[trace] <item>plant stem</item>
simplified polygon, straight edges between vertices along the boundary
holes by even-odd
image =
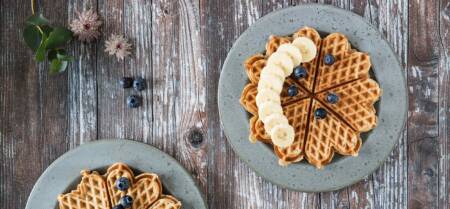
[[[35,15],[35,0],[31,0],[31,6],[32,14]],[[40,26],[36,26],[42,35],[43,33],[44,35],[44,33]]]
[[[34,16],[35,12],[35,0],[31,0],[31,7],[32,13]]]

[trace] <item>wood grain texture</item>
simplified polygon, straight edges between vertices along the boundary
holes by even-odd
[[[24,208],[27,197],[35,181],[46,167],[61,154],[85,142],[105,138],[127,138],[148,143],[163,150],[177,159],[192,173],[205,195],[210,208],[282,209],[293,208],[336,209],[376,208],[389,209],[412,208],[430,208],[449,209],[450,191],[449,183],[450,175],[449,143],[450,117],[450,0],[419,1],[405,0],[196,0],[72,0],[51,2],[39,1],[39,9],[57,25],[66,25],[77,16],[78,11],[94,9],[103,17],[102,39],[90,44],[71,43],[67,50],[76,57],[66,73],[56,76],[48,76],[46,64],[36,65],[29,50],[24,46],[21,36],[24,21],[30,14],[29,1],[2,0],[0,4],[0,127],[0,204],[5,208]],[[217,86],[221,68],[228,52],[235,40],[251,25],[261,17],[275,10],[295,5],[311,2],[329,4],[354,12],[373,24],[388,41],[398,55],[405,70],[409,92],[409,107],[407,127],[397,146],[382,166],[359,183],[334,192],[304,193],[283,189],[261,178],[240,160],[228,144],[221,128],[217,107]],[[104,53],[104,41],[113,33],[122,34],[129,39],[133,46],[132,56],[120,62]],[[148,88],[139,92],[118,87],[118,79],[123,76],[146,78]],[[125,99],[132,94],[142,96],[143,106],[136,109],[127,109]]]

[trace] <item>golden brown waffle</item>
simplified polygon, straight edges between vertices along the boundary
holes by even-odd
[[[290,43],[291,43],[292,39],[289,37],[285,37],[277,36],[271,35],[273,36],[270,36],[268,41],[266,45],[266,54],[267,58],[269,56],[276,51],[281,44]]]
[[[270,144],[272,143],[269,135],[265,131],[263,122],[260,120],[259,119],[257,115],[254,115],[250,120],[250,134],[249,138],[252,143],[254,143],[258,140],[264,143]]]
[[[266,63],[266,59],[264,55],[260,54],[256,54],[246,60],[244,64],[245,66],[248,77],[251,82],[256,84],[259,80],[260,74]]]
[[[284,149],[274,146],[274,151],[279,160],[279,165],[287,165],[301,160],[306,157],[308,162],[320,168],[331,161],[335,152],[344,155],[357,155],[361,145],[360,133],[368,131],[376,127],[377,123],[376,111],[374,105],[381,95],[381,90],[376,82],[370,78],[369,72],[371,64],[369,55],[353,49],[345,36],[340,33],[333,33],[322,39],[315,29],[307,27],[302,27],[290,37],[271,36],[268,41],[265,54],[258,54],[246,59],[245,66],[250,82],[243,90],[240,101],[244,108],[253,115],[250,120],[250,141],[254,142],[259,141],[272,145],[270,137],[265,131],[263,122],[258,119],[258,110],[256,104],[257,87],[260,74],[266,63],[267,58],[276,51],[281,44],[290,42],[297,37],[306,37],[311,39],[318,48],[317,56],[310,62],[301,64],[308,72],[308,77],[298,80],[291,77],[286,79],[280,96],[284,114],[288,118],[289,124],[295,128],[295,139],[292,145]],[[292,98],[287,95],[287,88],[291,85],[295,85],[300,93]],[[314,112],[319,108],[324,108],[328,115],[322,119],[316,118]],[[332,54],[336,61],[330,65],[325,65],[323,59],[326,54]],[[327,95],[331,93],[337,94],[339,100],[335,103],[327,101]]]
[[[132,197],[133,199],[132,209],[146,209],[159,198],[162,193],[162,187],[159,178],[156,174],[150,173],[144,173],[139,175],[135,178],[132,171],[126,164],[120,163],[116,163],[109,167],[105,177],[107,181],[108,189],[110,195],[111,205],[117,205],[121,197],[128,195]],[[121,177],[126,177],[129,179],[132,186],[126,191],[119,191],[115,186],[115,181]]]
[[[285,80],[285,82],[282,91],[280,95],[282,105],[285,105],[290,103],[307,97],[309,95],[308,94],[299,84],[292,80],[292,79],[289,78]],[[256,97],[257,93],[257,84],[252,83],[248,83],[245,87],[241,95],[240,102],[243,107],[249,112],[254,115],[257,115]],[[298,94],[297,95],[292,97],[288,96],[287,91],[287,89],[292,85],[296,86],[298,90]]]
[[[320,54],[320,61],[316,83],[315,92],[319,92],[347,82],[353,81],[359,78],[369,77],[368,73],[371,66],[369,55],[359,52],[353,52],[347,39],[343,34],[338,33],[334,33],[327,36],[322,43],[322,50]],[[323,58],[326,54],[330,54],[334,56],[336,62],[332,65],[327,65],[323,63]]]
[[[182,203],[172,196],[168,195],[162,195],[160,199],[153,204],[149,209],[180,209],[182,205],[180,204]]]
[[[165,208],[169,209],[174,208],[179,208],[182,204],[172,196],[162,195],[162,186],[158,176],[156,174],[148,173],[141,174],[135,177],[132,170],[125,164],[121,163],[115,163],[109,167],[107,171],[103,176],[96,173],[98,172],[82,171],[82,179],[76,190],[66,194],[59,195],[58,198],[60,209],[109,209],[118,204],[121,197],[128,195],[134,199],[130,209],[146,209],[154,205],[159,202],[160,206],[154,208]],[[116,188],[116,181],[121,177],[126,177],[130,182],[130,186],[126,191],[121,191]],[[172,205],[170,202],[176,203]],[[163,207],[165,205],[168,207]]]
[[[317,101],[313,101],[312,109],[311,113],[320,108],[325,108],[327,111],[327,116],[322,119],[315,118],[313,113],[310,115],[310,119],[307,138],[306,139],[305,152],[307,161],[318,168],[321,168],[332,160],[335,151],[343,155],[357,155],[361,145],[361,140],[358,132],[355,131],[339,119],[328,109]]]
[[[316,96],[320,101],[328,107],[333,110],[355,130],[361,132],[366,132],[376,127],[377,121],[376,112],[372,105],[380,98],[381,90],[376,82],[371,79],[362,79],[354,82],[343,85],[319,94]],[[335,104],[331,104],[327,102],[327,96],[329,93],[333,93],[339,96],[339,101]]]
[[[284,115],[286,115],[291,126],[294,127],[295,133],[294,141],[292,145],[286,148],[282,148],[274,145],[274,150],[279,159],[279,164],[284,166],[294,162],[297,162],[302,160],[304,156],[303,152],[304,144],[304,139],[306,134],[307,126],[308,115],[310,106],[310,99],[308,98],[289,105],[283,107]]]
[[[319,55],[311,61],[300,64],[305,68],[307,72],[307,76],[304,78],[298,79],[297,81],[310,91],[312,91],[315,78],[316,71],[319,59]],[[320,48],[322,40],[319,34],[315,29],[308,27],[303,27],[293,34],[294,39],[295,38],[300,37],[305,37],[310,39],[316,44],[318,51]],[[316,53],[319,54],[319,52]]]
[[[82,171],[81,173],[82,177],[81,181],[78,185],[76,190],[71,191],[70,193],[64,194],[58,196],[59,206],[60,209],[110,209],[110,203],[108,197],[106,182],[103,177],[96,172]]]

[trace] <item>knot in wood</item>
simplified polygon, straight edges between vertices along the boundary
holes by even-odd
[[[199,129],[195,128],[191,129],[188,135],[188,139],[190,143],[192,146],[197,148],[202,144],[203,140],[203,134]]]

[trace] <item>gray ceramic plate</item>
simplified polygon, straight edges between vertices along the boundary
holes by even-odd
[[[393,51],[377,30],[357,15],[347,11],[330,6],[314,4],[305,4],[273,12],[263,17],[246,30],[235,43],[229,53],[224,63],[219,82],[218,97],[219,111],[223,128],[230,144],[239,157],[264,178],[283,187],[301,191],[315,192],[335,190],[357,182],[374,171],[389,155],[402,131],[406,117],[407,105],[406,86],[401,67]],[[369,133],[362,135],[363,144],[358,157],[341,157],[336,155],[333,161],[323,169],[319,170],[304,162],[293,164],[286,168],[278,166],[276,157],[270,147],[261,143],[253,144],[249,142],[249,116],[239,103],[241,93],[248,80],[242,64],[244,60],[253,54],[264,51],[265,44],[270,34],[283,35],[290,35],[302,26],[311,26],[324,33],[340,32],[346,35],[353,46],[361,51],[369,53],[371,57],[373,76],[379,83],[384,92],[380,100],[376,105],[379,122],[378,127]]]
[[[63,155],[50,165],[37,181],[27,201],[26,209],[30,209],[57,208],[57,196],[62,193],[68,192],[72,189],[75,189],[80,179],[80,171],[84,169],[103,171],[110,165],[116,162],[124,162],[137,171],[144,172],[152,172],[158,174],[163,184],[164,189],[164,193],[176,196],[183,204],[183,209],[206,209],[207,207],[201,193],[188,172],[173,158],[159,150],[151,146],[141,143],[128,140],[101,140],[94,142],[90,142],[70,151]]]

